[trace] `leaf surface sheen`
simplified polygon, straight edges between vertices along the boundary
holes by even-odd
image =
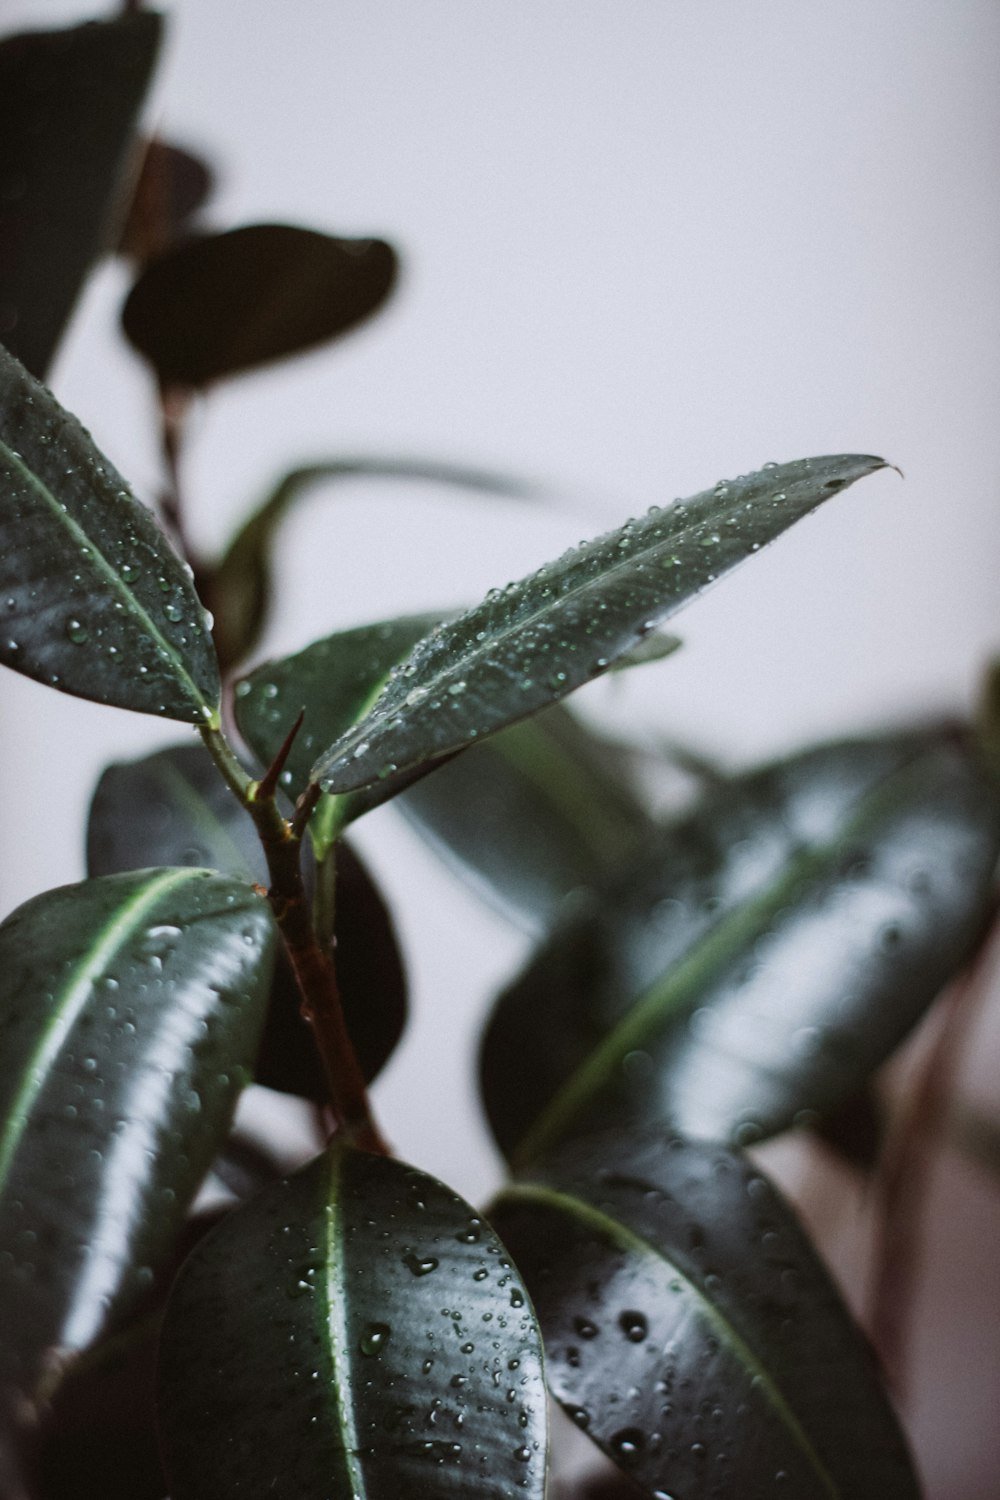
[[[267,905],[246,886],[203,870],[160,869],[109,877],[48,892],[23,905],[0,926],[0,971],[5,976],[0,1058],[0,1276],[4,1334],[0,1363],[1,1406],[19,1389],[29,1401],[52,1364],[84,1348],[141,1297],[172,1244],[188,1204],[226,1131],[239,1093],[249,1074],[262,1025],[274,948],[274,927]]]
[[[418,766],[455,751],[566,696],[631,651],[660,623],[726,572],[845,486],[887,465],[881,458],[851,455],[803,460],[763,469],[644,516],[573,550],[528,578],[491,592],[483,603],[428,635],[394,675],[371,712],[325,751],[311,771],[313,781],[338,794],[381,782],[386,796]]]
[[[32,678],[79,697],[193,723],[202,723],[217,715],[220,695],[218,669],[205,614],[186,569],[144,506],[133,497],[120,475],[99,453],[88,434],[13,357],[0,348],[0,662]]]
[[[573,913],[499,999],[486,1032],[480,1064],[487,1113],[503,1152],[523,1164],[569,1135],[612,1122],[669,1121],[686,1134],[745,1144],[798,1123],[813,1123],[858,1087],[908,1031],[971,952],[987,918],[1000,839],[1000,805],[996,785],[952,731],[926,731],[817,748],[711,789],[695,812],[667,829],[631,868],[616,875]]]
[[[191,1256],[174,1287],[165,1322],[160,1369],[161,1426],[173,1500],[223,1500],[227,1496],[273,1496],[275,1500],[428,1500],[432,1497],[542,1497],[545,1478],[546,1422],[540,1340],[533,1312],[496,1236],[463,1200],[426,1175],[398,1162],[333,1145],[322,1157],[231,1215]]]
[[[490,1211],[525,1277],[543,1328],[550,1388],[575,1421],[646,1493],[694,1500],[794,1496],[796,1500],[914,1500],[920,1494],[900,1429],[880,1384],[872,1356],[793,1215],[761,1174],[735,1152],[648,1129],[628,1138],[620,1135],[580,1139],[530,1175],[504,1188]]]

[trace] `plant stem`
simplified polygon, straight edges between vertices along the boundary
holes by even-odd
[[[332,949],[335,934],[336,892],[336,846],[332,846],[316,865],[316,882],[313,906],[313,919],[317,940],[322,950]]]

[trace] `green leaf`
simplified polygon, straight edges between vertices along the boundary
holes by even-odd
[[[203,567],[199,575],[199,590],[215,616],[215,638],[221,660],[227,668],[245,658],[254,649],[269,618],[273,593],[271,553],[279,529],[292,508],[318,486],[337,481],[363,478],[418,481],[509,497],[523,497],[529,492],[522,483],[501,475],[415,458],[384,458],[361,456],[319,462],[294,469],[281,479],[264,502],[237,533],[219,563]]]
[[[0,353],[0,661],[25,675],[79,697],[198,724],[217,716],[220,692],[217,664],[205,615],[186,570],[155,523],[75,419],[4,350]]]
[[[873,1358],[790,1211],[757,1169],[733,1152],[651,1131],[628,1140],[617,1135],[578,1142],[527,1180],[504,1188],[491,1213],[525,1278],[543,1328],[549,1386],[576,1422],[647,1493],[659,1496],[794,1496],[796,1500],[916,1500],[919,1490],[898,1425],[880,1385]]]
[[[390,245],[379,239],[343,239],[300,227],[278,224],[254,224],[188,241],[148,265],[131,291],[122,313],[123,328],[132,345],[152,364],[162,385],[201,388],[216,380],[303,351],[349,331],[377,311],[387,299],[397,278],[397,255]]]
[[[162,29],[160,16],[148,11],[63,30],[21,34],[0,42],[0,328],[0,339],[37,377],[44,377],[88,269],[106,247],[130,162],[134,124],[153,71]]]
[[[333,744],[314,765],[311,777],[326,790],[340,793],[383,782],[382,796],[390,795],[413,770],[538,711],[603,672],[666,618],[730,569],[846,485],[885,466],[879,457],[842,456],[803,460],[753,473],[646,516],[573,550],[525,580],[491,592],[484,603],[438,629],[418,645],[369,714]]]
[[[247,887],[207,871],[168,869],[113,876],[51,891],[25,904],[0,926],[0,967],[5,984],[0,1047],[0,1293],[4,1334],[0,1355],[0,1420],[28,1413],[54,1387],[61,1365],[129,1311],[148,1289],[155,1267],[168,1256],[190,1200],[222,1139],[255,1055],[269,983],[275,931],[267,905]]]
[[[231,1215],[187,1260],[168,1303],[160,1360],[160,1427],[173,1500],[266,1494],[277,1500],[351,1500],[362,1495],[415,1499],[544,1494],[546,1421],[540,1339],[533,1313],[497,1238],[462,1199],[428,1176],[397,1162],[334,1145],[322,1157]]]
[[[1000,845],[1000,794],[956,733],[930,731],[821,747],[710,789],[694,813],[663,833],[658,844],[578,907],[497,1003],[486,1033],[481,1060],[483,1094],[494,1133],[507,1157],[526,1162],[566,1136],[610,1122],[668,1120],[687,1135],[745,1142],[821,1117],[859,1085],[902,1039],[973,949],[989,913],[993,871]]]
[[[626,751],[602,739],[563,707],[558,705],[500,733],[448,762],[404,792],[397,805],[461,871],[520,923],[534,929],[547,929],[572,894],[597,885],[653,834],[655,826],[634,785]]]
[[[266,886],[269,875],[254,825],[220,777],[211,757],[201,745],[171,747],[137,761],[110,766],[102,775],[92,801],[87,832],[88,873],[95,876],[159,865],[205,866]],[[389,910],[369,871],[348,844],[341,843],[337,852],[335,939],[337,970],[348,1030],[367,1080],[373,1080],[394,1050],[406,1025],[407,987],[400,949]],[[258,1084],[326,1102],[329,1092],[312,1035],[299,1013],[299,995],[283,948],[276,963],[271,997],[255,1070]],[[307,886],[312,887],[313,871],[306,866]]]

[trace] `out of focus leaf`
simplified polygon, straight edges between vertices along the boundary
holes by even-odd
[[[687,1134],[744,1143],[800,1123],[813,1123],[858,1086],[898,1043],[974,948],[990,908],[993,871],[1000,845],[1000,791],[961,738],[950,731],[929,731],[821,747],[710,789],[695,813],[661,834],[659,843],[579,906],[497,1003],[482,1048],[482,1086],[493,1131],[507,1156],[525,1162],[565,1137],[604,1123],[667,1120]]]
[[[87,834],[88,872],[94,876],[162,864],[208,866],[243,879],[267,884],[266,864],[253,824],[226,786],[207,752],[199,744],[171,748],[134,762],[113,765],[104,771],[92,799]],[[368,1081],[375,1077],[394,1050],[404,1028],[407,1010],[407,985],[398,943],[389,911],[368,870],[347,843],[337,851],[336,965],[348,1029]],[[257,1083],[325,1102],[329,1092],[311,1033],[299,1015],[299,996],[283,949],[275,966],[273,988],[255,1071]]]
[[[254,649],[269,618],[272,596],[271,555],[276,536],[288,512],[316,487],[331,482],[361,478],[415,481],[509,497],[523,497],[529,492],[524,484],[505,476],[427,460],[406,458],[347,457],[295,468],[282,478],[265,501],[236,534],[218,565],[203,565],[198,575],[199,591],[215,617],[215,641],[225,670],[242,660]]]
[[[650,1130],[628,1139],[619,1134],[578,1141],[526,1180],[505,1187],[490,1214],[516,1260],[543,1326],[548,1384],[573,1419],[647,1494],[662,1496],[793,1496],[798,1500],[917,1500],[919,1489],[898,1424],[881,1387],[873,1358],[803,1232],[765,1178],[739,1154]]]
[[[553,703],[609,668],[659,624],[722,575],[847,485],[885,466],[882,459],[857,455],[810,459],[765,469],[645,516],[577,548],[525,580],[491,592],[484,603],[440,627],[419,644],[368,714],[327,749],[312,769],[312,780],[327,792],[343,793],[380,783],[382,797],[402,788],[417,770]]]
[[[547,930],[571,894],[597,885],[653,834],[655,826],[636,789],[625,751],[586,728],[567,708],[558,705],[473,747],[404,791],[397,805],[461,871],[520,923],[535,930]]]
[[[189,221],[208,198],[213,188],[213,173],[206,163],[186,150],[157,138],[152,138],[145,143],[141,165],[118,246],[119,253],[142,264],[159,255],[182,236]]]
[[[0,968],[5,980],[0,1039],[0,1301],[4,1334],[0,1352],[0,1428],[30,1420],[35,1405],[55,1385],[60,1367],[138,1303],[172,1247],[190,1199],[227,1131],[238,1094],[251,1073],[270,984],[275,929],[267,905],[246,886],[205,870],[161,869],[106,877],[51,891],[25,904],[0,926]]]
[[[151,78],[161,35],[161,17],[148,11],[63,30],[25,33],[0,42],[0,339],[36,377],[44,378],[87,271],[107,244],[118,213],[123,209],[123,183],[130,167],[135,120]]]
[[[398,1162],[333,1145],[322,1157],[232,1214],[190,1257],[170,1295],[160,1356],[160,1419],[172,1500],[219,1500],[251,1493],[280,1500],[354,1500],[359,1495],[411,1497],[542,1496],[545,1486],[546,1418],[538,1325],[498,1239],[466,1203],[437,1181]]]
[[[813,1134],[823,1146],[848,1166],[864,1173],[871,1173],[879,1163],[886,1140],[887,1128],[886,1114],[876,1090],[869,1080],[826,1113],[813,1127]]]
[[[397,255],[390,245],[378,239],[343,239],[292,225],[256,224],[194,239],[169,251],[145,268],[126,301],[121,320],[130,343],[151,363],[162,385],[194,388],[314,347],[349,331],[375,313],[389,297],[397,275]]]
[[[101,455],[86,432],[13,357],[0,348],[0,608],[4,621],[0,639],[0,662],[25,675],[79,697],[198,724],[217,717],[220,693],[218,667],[204,610],[186,570],[147,511],[131,494],[122,478]]]

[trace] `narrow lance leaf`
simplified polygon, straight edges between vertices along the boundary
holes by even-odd
[[[218,668],[205,613],[186,570],[147,510],[133,497],[120,475],[99,453],[88,434],[13,357],[0,348],[0,662],[25,675],[79,697],[193,723],[217,719],[220,695]]]
[[[647,515],[572,551],[527,579],[491,593],[483,604],[441,627],[415,648],[368,715],[338,740],[316,761],[311,778],[325,790],[338,793],[381,782],[383,796],[402,785],[414,768],[462,748],[558,700],[614,664],[656,626],[726,572],[845,486],[887,465],[882,459],[862,455],[803,460],[762,470]]]
[[[541,1343],[533,1311],[498,1238],[464,1201],[435,1180],[398,1162],[335,1145],[316,1161],[227,1217],[187,1261],[170,1296],[161,1345],[159,1407],[172,1500],[225,1500],[229,1496],[266,1495],[278,1500],[355,1500],[359,1496],[395,1496],[400,1500],[541,1497],[545,1488],[546,1422]]]
[[[270,982],[275,933],[269,909],[249,887],[204,870],[160,869],[98,879],[52,891],[25,904],[0,926],[0,966],[5,982],[0,1048],[0,1291],[4,1336],[0,1353],[0,1425],[31,1412],[32,1404],[49,1392],[62,1365],[135,1305],[149,1287],[154,1268],[169,1255],[188,1204],[229,1126],[235,1102],[253,1064]]]

